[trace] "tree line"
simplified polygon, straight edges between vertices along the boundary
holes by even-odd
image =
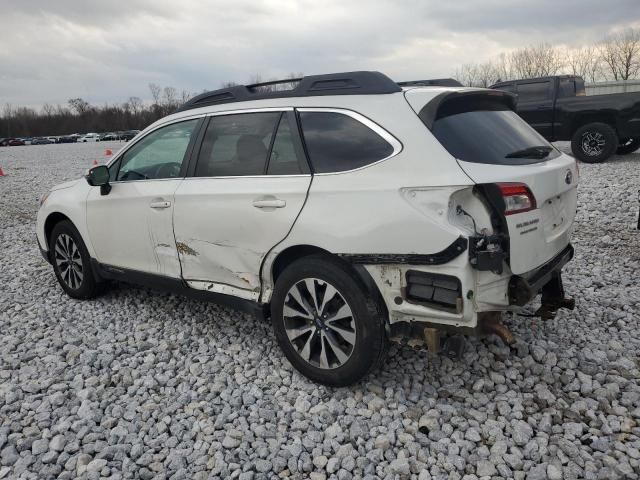
[[[9,103],[5,104],[0,112],[0,137],[55,136],[77,133],[122,131],[135,129],[140,130],[159,119],[173,112],[188,100],[200,92],[179,91],[171,86],[162,87],[151,82],[148,86],[151,101],[146,103],[140,97],[134,96],[120,104],[99,106],[93,105],[81,98],[72,98],[64,105],[44,104],[40,110],[26,107],[15,107]],[[297,74],[291,73],[284,79],[292,81],[280,84],[257,87],[257,91],[273,91],[294,88],[296,78],[303,77],[302,73]],[[263,83],[261,75],[252,75],[247,84]],[[224,82],[220,88],[230,87],[238,84],[232,82]]]
[[[141,129],[170,113],[174,112],[180,105],[193,96],[192,93],[184,90],[180,93],[173,87],[163,87],[151,82],[149,89],[152,102],[146,104],[140,97],[134,96],[121,104],[99,106],[93,105],[81,98],[70,98],[66,105],[44,104],[40,110],[26,107],[15,107],[8,103],[3,106],[0,121],[0,137],[53,136],[77,133],[118,131]]]
[[[569,74],[581,76],[588,82],[628,80],[638,78],[640,71],[640,29],[630,28],[607,37],[599,43],[576,48],[561,48],[545,43],[502,53],[492,60],[482,63],[465,64],[456,70],[454,77],[466,86],[487,87],[499,81],[540,77],[562,74]]]

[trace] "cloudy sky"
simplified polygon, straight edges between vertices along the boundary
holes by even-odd
[[[149,100],[149,82],[194,91],[218,88],[223,81],[245,82],[258,73],[264,80],[297,72],[308,74],[361,69],[381,70],[397,80],[450,76],[460,64],[488,60],[500,52],[545,41],[556,44],[577,45],[598,41],[615,29],[640,25],[640,0],[393,0],[298,0],[108,0],[92,2],[81,0],[3,0],[0,18],[0,104],[39,106],[45,103],[64,103],[71,97],[81,97],[95,104],[122,102],[132,95]]]

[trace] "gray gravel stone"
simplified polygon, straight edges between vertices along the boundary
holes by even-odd
[[[37,456],[46,453],[49,449],[49,440],[45,439],[37,439],[39,440],[35,440],[32,444],[31,451],[32,449],[32,454]]]
[[[511,436],[516,445],[526,445],[529,441],[533,435],[533,430],[531,426],[527,423],[521,420],[517,420],[512,423],[512,432]]]
[[[401,457],[403,458],[398,458],[394,460],[390,463],[390,468],[392,473],[400,475],[406,475],[410,474],[410,465],[408,459]]]
[[[575,311],[560,311],[555,321],[543,322],[505,314],[505,321],[518,340],[512,351],[494,337],[468,338],[465,356],[458,360],[393,345],[386,365],[356,386],[334,390],[313,383],[296,373],[277,349],[269,324],[228,308],[131,286],[113,284],[96,300],[80,302],[65,297],[32,238],[39,196],[56,183],[80,177],[105,148],[120,148],[117,143],[0,148],[0,166],[10,175],[0,178],[0,385],[0,478],[124,479],[287,478],[300,479],[401,478],[477,480],[482,472],[493,478],[633,479],[640,475],[640,403],[637,320],[640,309],[640,238],[634,230],[637,214],[637,186],[640,182],[640,153],[614,158],[603,164],[581,164],[578,213],[574,234],[575,258],[563,270],[564,289],[578,301]]]
[[[477,462],[476,470],[476,474],[481,477],[487,476],[491,476],[497,473],[495,465],[491,462],[487,460],[481,460]]]

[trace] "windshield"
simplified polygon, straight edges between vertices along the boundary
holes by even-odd
[[[433,125],[432,133],[451,155],[462,161],[489,164],[518,165],[536,163],[555,158],[561,154],[554,148],[538,133],[514,112],[510,110],[475,110],[456,113],[438,118]]]

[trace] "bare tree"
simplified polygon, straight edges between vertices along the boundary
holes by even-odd
[[[7,125],[7,137],[11,137],[11,122],[13,114],[13,108],[11,104],[6,102],[3,108],[3,118],[6,119]]]
[[[477,85],[478,75],[478,70],[476,64],[464,64],[458,69],[454,75],[457,80],[464,85],[471,87]]]
[[[154,83],[149,83],[148,87],[150,91],[154,105],[159,105],[160,103],[161,92],[162,90],[160,86]]]
[[[143,108],[143,104],[142,99],[136,96],[131,96],[133,97],[129,97],[128,101],[126,103],[128,109],[132,114],[132,115],[136,116],[141,112]]]
[[[50,117],[54,114],[55,110],[55,107],[52,105],[48,103],[45,103],[42,107],[42,112],[45,116]]]
[[[600,76],[601,68],[601,61],[598,50],[592,46],[587,46],[579,48],[569,49],[565,52],[565,69],[569,74],[580,76],[588,82],[596,82]]]
[[[609,36],[600,46],[600,52],[603,61],[614,80],[627,80],[636,76],[640,70],[640,29],[634,29],[630,28],[622,32]]]
[[[545,43],[517,50],[511,53],[510,58],[510,62],[513,68],[515,75],[519,78],[531,78],[555,75],[563,68],[563,61],[562,56],[557,48]]]
[[[493,62],[489,61],[478,65],[476,69],[477,75],[477,81],[476,86],[486,88],[492,85],[497,82],[500,77],[495,66]]]
[[[181,103],[185,103],[191,98],[194,96],[192,93],[184,89],[181,92],[180,97]]]
[[[494,63],[495,73],[497,77],[496,81],[501,81],[510,80],[514,78],[514,74],[513,69],[511,62],[510,57],[507,53],[503,52],[497,58]]]
[[[170,109],[176,107],[178,103],[177,96],[177,90],[173,87],[166,86],[163,90],[163,102],[166,107]]]
[[[68,103],[71,108],[76,111],[76,114],[83,115],[91,110],[91,106],[88,102],[83,99],[78,97],[79,98],[73,98],[68,100]]]

